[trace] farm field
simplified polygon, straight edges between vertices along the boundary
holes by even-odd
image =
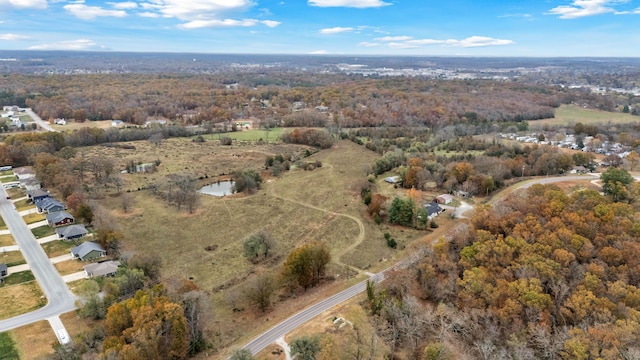
[[[588,125],[592,125],[614,123],[627,123],[640,122],[640,117],[625,113],[618,113],[608,112],[590,109],[585,109],[575,105],[563,105],[555,110],[555,117],[550,119],[533,120],[528,122],[530,126],[557,125],[571,126],[579,122]]]

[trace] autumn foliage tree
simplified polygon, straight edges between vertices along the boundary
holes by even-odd
[[[181,306],[171,301],[163,292],[161,287],[156,287],[152,289],[138,291],[133,298],[114,304],[108,309],[105,321],[105,336],[103,354],[106,358],[147,359],[183,359],[187,358],[189,339],[184,313]]]
[[[303,245],[293,250],[288,256],[284,263],[282,272],[284,279],[297,285],[304,288],[305,290],[318,284],[325,274],[326,267],[331,259],[330,253],[325,243],[315,241]]]

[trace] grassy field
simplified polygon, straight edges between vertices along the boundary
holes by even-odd
[[[5,252],[0,252],[0,262],[4,263],[8,266],[14,266],[24,264],[26,263],[22,254],[20,251],[9,251]]]
[[[24,271],[20,272],[14,273],[4,278],[4,282],[0,285],[0,287],[15,285],[28,282],[35,280],[35,278],[32,273],[31,271]]]
[[[555,110],[555,118],[529,121],[530,126],[555,125],[560,125],[571,126],[579,122],[584,124],[593,125],[613,123],[627,123],[640,122],[640,116],[636,116],[624,113],[620,113],[606,112],[597,110],[587,109],[574,105],[563,105]]]
[[[213,140],[217,140],[221,137],[228,137],[236,141],[257,141],[261,139],[266,142],[279,142],[279,136],[286,130],[283,128],[272,128],[268,132],[262,129],[256,129],[233,132],[226,133],[222,134],[214,134],[204,135],[205,139]]]
[[[38,322],[27,325],[16,329],[11,332],[16,340],[16,344],[19,350],[21,360],[22,359],[42,359],[48,355],[53,354],[53,345],[58,343],[56,336],[48,321],[43,320]],[[65,314],[60,317],[72,337],[75,329],[69,326],[64,319]]]
[[[46,303],[46,299],[41,290],[35,281],[30,281],[30,282],[14,285],[2,287],[0,291],[0,301],[3,305],[0,309],[0,319],[6,319],[11,317],[29,312],[44,306]]]
[[[16,348],[16,343],[13,338],[9,332],[0,333],[0,359],[5,360],[20,360],[20,358],[17,347]]]
[[[56,234],[55,230],[54,228],[47,225],[42,226],[31,229],[32,232],[37,239]]]
[[[26,224],[30,224],[45,220],[46,218],[46,214],[32,213],[24,216],[23,217],[24,220]]]
[[[79,272],[84,270],[83,266],[87,264],[77,260],[69,260],[54,264],[55,267],[62,276],[71,274]]]
[[[2,246],[6,246],[15,245],[15,242],[12,236],[13,235],[7,234],[2,234],[4,235],[0,235],[0,247]]]
[[[89,127],[96,128],[107,129],[111,127],[111,120],[105,120],[101,121],[87,121],[83,123],[75,122],[69,122],[68,121],[66,125],[62,125],[50,124],[56,131],[65,132],[71,132],[82,128]]]
[[[70,253],[70,249],[76,246],[76,244],[72,242],[68,241],[59,240],[57,241],[52,241],[42,244],[42,247],[49,258],[54,257]]]
[[[15,176],[11,175],[10,176],[6,176],[0,177],[0,182],[3,183],[7,183],[16,181],[19,179]]]

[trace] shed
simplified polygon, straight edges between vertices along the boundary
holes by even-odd
[[[399,176],[393,176],[385,178],[385,182],[392,184],[396,184],[401,182],[401,177]]]

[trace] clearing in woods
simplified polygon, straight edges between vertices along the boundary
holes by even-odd
[[[163,199],[147,190],[136,190],[152,182],[162,183],[167,174],[186,172],[201,178],[200,186],[211,183],[235,170],[264,168],[266,156],[280,154],[302,154],[308,147],[293,145],[242,145],[222,146],[216,141],[197,143],[184,139],[167,139],[159,147],[146,142],[131,143],[137,150],[97,147],[87,150],[86,154],[109,155],[121,169],[128,162],[149,162],[159,158],[158,172],[149,174],[121,174],[125,185],[119,195],[113,191],[101,200],[104,210],[125,236],[123,253],[145,253],[162,258],[162,277],[166,280],[190,280],[212,297],[214,317],[219,325],[234,322],[234,326],[213,330],[222,332],[218,339],[223,343],[250,336],[259,329],[269,327],[276,319],[289,315],[292,309],[305,307],[310,302],[299,299],[285,305],[288,311],[276,311],[263,315],[254,313],[250,305],[241,304],[247,311],[234,313],[228,299],[252,274],[266,271],[277,272],[288,253],[301,243],[314,240],[326,241],[333,256],[328,273],[338,279],[346,271],[345,265],[359,269],[382,269],[400,252],[385,245],[384,232],[391,232],[401,248],[426,233],[407,229],[401,230],[376,224],[365,215],[365,208],[360,197],[360,187],[365,178],[364,167],[379,155],[349,141],[340,141],[332,148],[301,159],[302,163],[320,161],[322,166],[309,172],[297,167],[275,179],[263,171],[263,189],[252,195],[235,195],[227,197],[200,196],[198,207],[193,214],[167,205]],[[256,265],[246,260],[243,254],[243,239],[258,230],[266,230],[278,240],[274,259],[264,264]],[[124,195],[131,198],[132,208],[122,211],[120,198]],[[335,291],[335,286],[346,286],[345,282],[334,282],[321,291]],[[314,289],[302,295],[308,297],[323,296]],[[272,321],[255,324],[264,317]]]
[[[556,125],[572,126],[577,123],[581,123],[587,125],[602,125],[620,123],[627,123],[640,122],[640,116],[636,116],[626,113],[620,113],[608,112],[591,109],[587,109],[574,105],[563,105],[555,110],[555,118],[528,121],[531,126]]]

